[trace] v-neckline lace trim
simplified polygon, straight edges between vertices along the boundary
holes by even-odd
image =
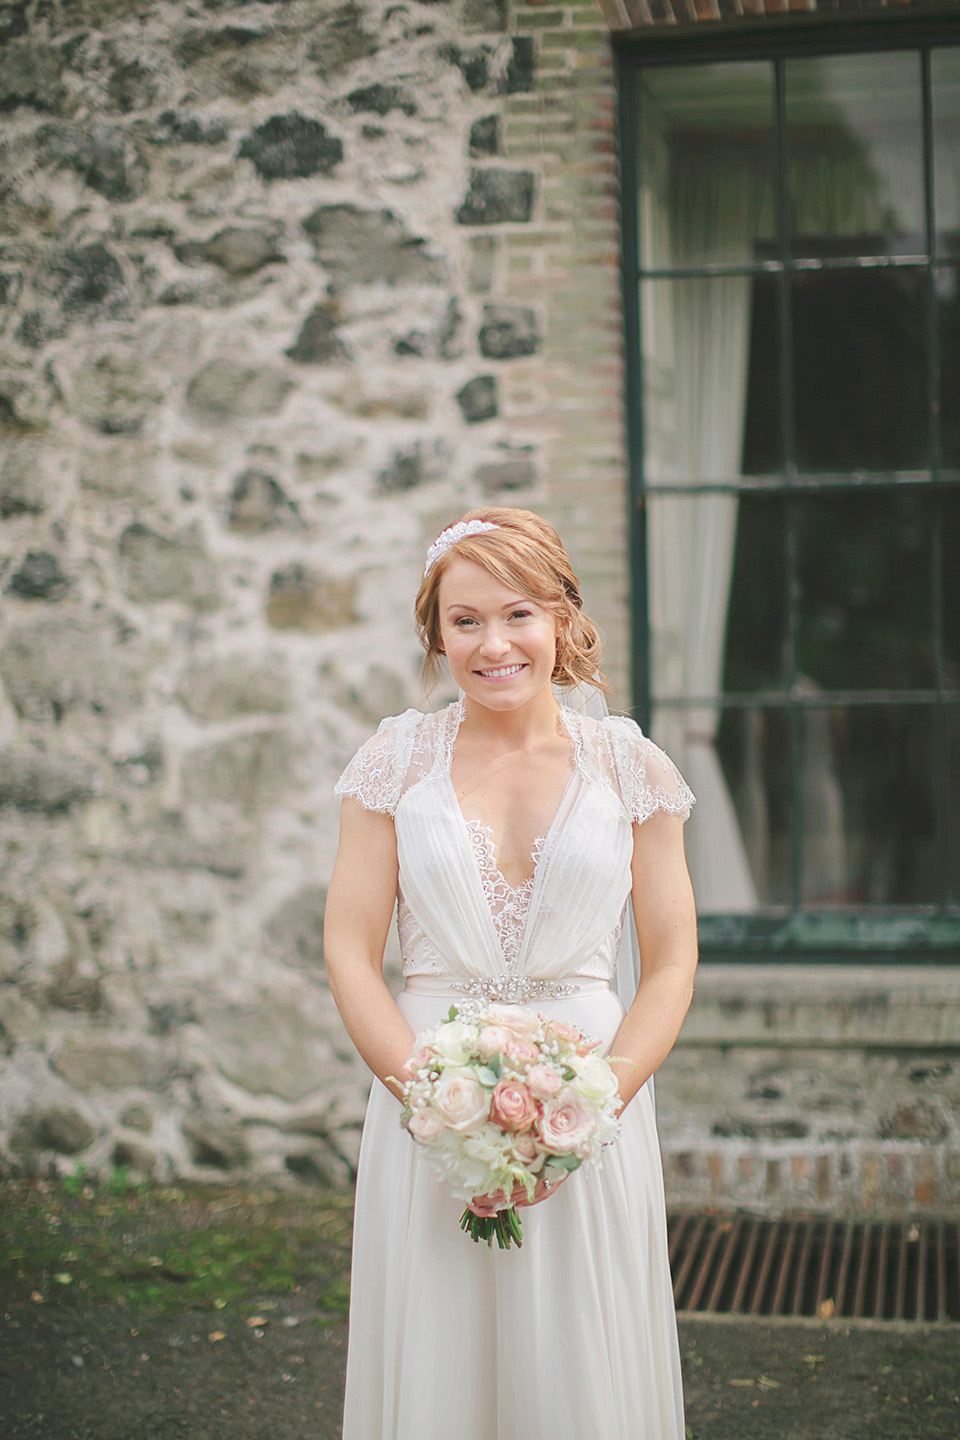
[[[464,820],[469,835],[483,890],[497,934],[505,965],[509,968],[517,963],[533,896],[537,873],[547,836],[539,836],[534,840],[531,855],[533,866],[532,872],[516,886],[509,884],[498,866],[492,829],[477,819]]]

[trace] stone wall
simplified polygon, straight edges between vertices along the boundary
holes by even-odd
[[[735,1208],[778,1214],[784,1210],[900,1216],[924,1213],[955,1215],[960,1207],[960,974],[946,966],[809,966],[777,964],[702,966],[695,1000],[677,1046],[656,1078],[657,1098],[667,1191],[673,1204]]]
[[[568,534],[591,609],[609,634],[611,676],[624,695],[627,625],[614,96],[608,32],[592,0],[569,0],[546,11],[497,0],[250,0],[12,0],[0,10],[0,324],[0,1165],[11,1170],[86,1170],[347,1183],[354,1159],[365,1081],[338,1022],[322,974],[320,923],[337,830],[331,787],[342,764],[381,718],[421,698],[410,610],[427,543],[458,512],[483,500],[539,507]]]

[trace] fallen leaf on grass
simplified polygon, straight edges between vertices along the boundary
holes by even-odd
[[[736,1378],[728,1381],[731,1386],[746,1387],[752,1387],[754,1383],[753,1379],[747,1378]]]
[[[825,1319],[829,1319],[834,1315],[836,1307],[835,1302],[831,1297],[823,1300],[817,1308],[817,1313],[820,1318]]]
[[[780,1388],[780,1383],[770,1377],[760,1376],[757,1384],[762,1388],[767,1389],[773,1389]]]
[[[825,1361],[826,1357],[825,1355],[820,1355],[808,1354],[803,1357],[806,1363],[814,1366]]]
[[[40,1304],[45,1302],[45,1298],[41,1292],[37,1291],[33,1291],[31,1294],[31,1298],[32,1302]]]
[[[208,1337],[209,1341],[215,1343],[221,1341],[226,1338],[226,1332],[220,1331],[210,1332]]]
[[[261,1327],[268,1323],[267,1318],[258,1314],[247,1319],[246,1323],[249,1328]]]

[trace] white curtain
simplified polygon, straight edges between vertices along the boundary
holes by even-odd
[[[658,702],[721,694],[738,509],[737,495],[700,493],[649,496],[647,503],[647,541],[654,736],[676,760],[700,800],[687,829],[688,854],[699,908],[705,914],[756,910],[766,888],[765,861],[769,844],[764,788],[758,772],[746,775],[746,841],[715,747],[720,711],[713,705],[677,708]],[[749,351],[751,281],[748,277],[646,281],[641,301],[646,483],[682,487],[733,479],[741,474]],[[644,117],[643,188],[640,199],[641,245],[645,268],[668,269],[712,263],[742,263],[755,259],[757,243],[775,239],[774,188],[767,151],[759,147],[712,146],[704,134],[671,145],[651,103]],[[801,234],[843,237],[889,232],[898,214],[915,215],[918,149],[894,140],[873,151],[838,129],[824,148],[821,136],[791,156],[789,182],[795,229]],[[806,813],[804,844],[811,874],[830,872],[842,893],[845,873],[843,807],[826,729],[809,729],[805,746],[808,778],[819,799]],[[763,738],[755,716],[746,751],[748,767],[761,764]]]
[[[648,283],[643,298],[645,375],[647,383],[647,483],[695,484],[740,475],[749,344],[750,278],[728,277]],[[650,638],[654,696],[658,699],[713,696],[722,690],[727,612],[736,534],[738,500],[734,494],[651,495],[647,504]],[[726,260],[743,261],[743,237],[759,234],[771,191],[769,178],[747,153],[738,169],[728,166],[720,173],[708,162],[683,165],[647,127],[645,139],[646,189],[641,201],[646,264],[660,268]],[[699,907],[704,912],[743,912],[757,908],[758,897],[734,806],[714,745],[720,713],[714,705],[679,709],[655,704],[652,733],[676,760],[700,800],[687,829],[687,851]]]

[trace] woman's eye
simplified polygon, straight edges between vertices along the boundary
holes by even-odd
[[[454,623],[457,628],[466,628],[474,623],[472,617],[466,616],[458,618]]]
[[[529,618],[533,612],[528,609],[518,609],[511,613],[511,618]]]

